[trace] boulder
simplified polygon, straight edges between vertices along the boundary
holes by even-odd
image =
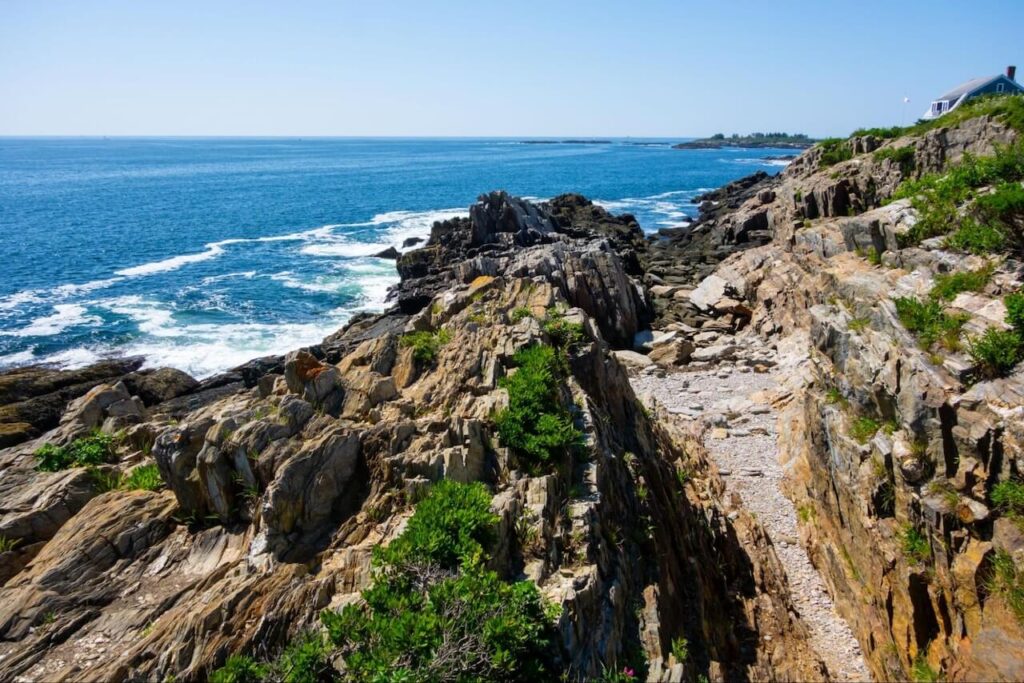
[[[667,343],[659,344],[652,350],[648,356],[650,360],[659,365],[666,366],[677,366],[685,364],[689,362],[695,350],[695,346],[691,342],[684,340],[674,340]]]
[[[193,391],[199,386],[199,382],[183,371],[173,368],[161,368],[153,370],[143,370],[130,373],[123,378],[125,385],[132,394],[139,396],[146,406],[152,406],[177,397],[185,395]]]
[[[699,309],[705,311],[712,311],[716,303],[725,298],[727,286],[727,282],[722,278],[716,275],[710,275],[702,280],[695,290],[691,292],[689,301]]]
[[[644,368],[654,365],[654,361],[647,356],[630,350],[616,350],[611,353],[623,364],[629,368]]]

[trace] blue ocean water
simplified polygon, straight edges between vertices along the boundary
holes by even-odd
[[[632,212],[647,231],[683,223],[697,211],[691,200],[697,194],[759,169],[776,172],[780,163],[762,159],[786,150],[673,150],[663,141],[615,140],[608,144],[527,144],[505,139],[366,139],[0,138],[0,233],[5,241],[0,272],[0,368],[44,361],[69,368],[114,355],[144,354],[149,366],[170,365],[203,377],[263,355],[317,342],[358,311],[382,309],[387,288],[397,280],[393,262],[371,256],[412,236],[426,237],[434,220],[463,214],[479,194],[496,188],[539,199],[570,191],[582,193],[616,213]]]

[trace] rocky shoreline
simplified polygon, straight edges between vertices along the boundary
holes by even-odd
[[[250,363],[200,382],[172,370],[141,370],[135,358],[70,372],[31,368],[0,374],[0,680],[202,680],[234,661],[277,673],[299,643],[314,643],[320,677],[347,677],[346,651],[320,623],[321,614],[366,603],[366,590],[382,577],[372,550],[402,537],[425,494],[439,480],[484,484],[496,522],[482,564],[503,584],[531,583],[550,607],[552,636],[542,643],[553,667],[570,680],[639,675],[650,680],[899,680],[931,672],[955,680],[1018,680],[1024,676],[1024,628],[1014,612],[1012,576],[1024,546],[1015,517],[990,499],[994,487],[1019,478],[1024,451],[1022,374],[985,378],[964,345],[923,350],[902,323],[895,299],[925,295],[944,275],[985,270],[988,280],[949,301],[968,336],[1008,327],[1003,297],[1021,289],[1021,268],[1014,254],[987,259],[947,249],[941,240],[907,243],[919,215],[909,199],[888,202],[903,182],[1009,146],[1021,136],[997,116],[980,116],[953,127],[887,140],[866,136],[846,140],[848,158],[834,163],[813,147],[776,176],[756,174],[698,198],[700,217],[691,225],[646,236],[631,216],[612,216],[578,194],[536,204],[498,192],[483,195],[464,218],[436,223],[423,247],[396,257],[400,278],[389,311],[359,316],[318,345]],[[516,375],[530,372],[547,389],[533,398],[517,395]],[[551,365],[528,368],[522,350],[546,348]],[[446,575],[435,566],[414,578],[432,591]],[[508,411],[538,409],[516,425],[508,429]],[[1011,587],[997,594],[991,577],[998,566]]]

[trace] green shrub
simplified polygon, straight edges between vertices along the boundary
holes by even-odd
[[[56,446],[52,444],[45,444],[36,451],[37,469],[44,471],[53,472],[74,467],[85,467],[101,465],[109,459],[113,451],[113,437],[98,431],[88,436],[77,439],[64,446]]]
[[[427,331],[421,331],[403,335],[400,340],[400,346],[413,349],[413,356],[416,361],[423,363],[432,363],[435,359],[439,350],[451,340],[451,333],[447,330],[442,329],[435,332]]]
[[[839,138],[828,138],[818,143],[822,150],[819,162],[820,167],[827,167],[851,159],[853,156],[852,146],[846,140]]]
[[[938,683],[941,679],[940,674],[932,669],[928,663],[923,651],[912,661],[911,678],[914,683]]]
[[[582,323],[566,321],[561,314],[549,310],[547,319],[542,326],[543,331],[549,336],[555,346],[565,349],[570,349],[585,341],[586,337]]]
[[[923,534],[914,526],[908,523],[903,526],[900,533],[900,539],[903,551],[908,559],[916,563],[924,563],[931,557],[931,547],[927,537]]]
[[[225,664],[211,673],[209,679],[210,683],[259,683],[265,679],[269,671],[267,666],[259,663],[247,656],[241,655],[231,655],[227,660]]]
[[[847,325],[848,329],[855,332],[861,332],[869,327],[870,323],[870,319],[866,317],[858,317],[850,320]]]
[[[1004,304],[1007,310],[1006,322],[1011,325],[1020,336],[1024,337],[1024,293],[1015,293],[1004,296]]]
[[[509,393],[509,407],[498,413],[495,420],[502,443],[524,457],[528,466],[538,466],[549,463],[569,452],[580,440],[581,434],[574,426],[570,415],[560,401],[560,363],[556,350],[549,346],[535,345],[519,350],[512,359],[517,371],[498,382]]]
[[[850,428],[850,435],[861,444],[865,444],[873,438],[880,428],[880,424],[875,420],[869,417],[861,417],[854,420]]]
[[[970,355],[977,364],[982,375],[987,378],[1006,376],[1022,358],[1022,339],[1015,331],[989,328],[984,334],[971,340],[968,349]]]
[[[685,663],[688,659],[689,655],[688,642],[686,638],[682,637],[678,637],[673,640],[671,646],[671,653],[678,663]]]
[[[329,649],[324,637],[317,633],[307,632],[288,645],[273,665],[274,678],[284,683],[321,683],[339,678],[329,660]]]
[[[985,185],[1014,183],[1024,177],[1024,141],[1013,145],[997,149],[995,155],[988,157],[976,157],[966,153],[959,163],[950,167],[943,173],[927,174],[918,179],[908,180],[901,184],[890,200],[910,198],[918,214],[918,220],[902,241],[907,244],[915,244],[926,238],[951,234],[947,241],[949,247],[979,253],[1000,250],[1006,242],[1007,220],[1005,212],[1013,213],[1013,207],[1017,205],[1016,192],[1009,187],[979,200],[981,206],[972,206],[966,215],[958,208],[975,198],[975,189]]]
[[[883,128],[879,127],[866,129],[858,129],[853,132],[850,137],[858,137],[871,136],[884,139],[891,139],[899,137],[904,134],[906,129],[902,127],[895,127]]]
[[[979,255],[983,255],[1002,252],[1006,246],[1007,240],[1006,236],[1002,229],[992,224],[982,223],[970,217],[963,219],[955,231],[945,239],[944,244],[947,248]]]
[[[517,307],[510,313],[510,319],[512,323],[517,323],[526,318],[532,317],[532,313],[530,309],[526,307]]]
[[[941,342],[943,346],[951,350],[958,350],[960,330],[970,317],[964,314],[949,315],[945,313],[941,304],[934,300],[923,302],[913,298],[903,297],[894,300],[898,317],[903,325],[916,336],[924,348],[928,348],[937,342]]]
[[[1024,572],[1018,569],[1013,558],[1006,550],[998,549],[993,557],[990,573],[986,585],[988,592],[993,595],[998,595],[1003,599],[1019,621],[1024,624]]]
[[[950,301],[963,292],[981,292],[988,283],[994,271],[994,265],[990,263],[977,270],[956,273],[936,275],[934,284],[929,294],[932,299],[942,301]]]
[[[1006,513],[1017,515],[1024,515],[1024,482],[1017,480],[1011,479],[1000,482],[994,486],[990,496],[993,504],[1001,510]]]
[[[20,543],[21,539],[17,538],[8,538],[7,536],[0,534],[0,553],[5,553],[14,550],[16,546]]]
[[[839,389],[835,387],[831,387],[826,391],[825,398],[826,402],[830,404],[837,404],[845,407],[848,403],[847,399],[843,395]]]
[[[428,563],[450,570],[469,564],[476,564],[494,542],[498,517],[490,511],[491,496],[482,483],[462,484],[449,480],[442,480],[432,487],[426,498],[419,503],[404,532],[388,546],[375,550],[375,559],[379,564],[400,566],[411,563]]]
[[[131,490],[135,490],[156,491],[163,487],[164,483],[158,469],[157,464],[148,464],[134,468],[120,483],[120,488]]]
[[[320,616],[330,639],[344,659],[346,673],[351,680],[403,681],[466,680],[545,680],[557,677],[553,656],[554,630],[535,584],[525,581],[509,583],[484,568],[498,518],[490,512],[490,498],[483,485],[440,482],[418,506],[405,531],[387,549],[374,555],[374,584],[362,593],[366,604],[348,606],[338,613],[326,609]]]
[[[873,154],[873,159],[877,161],[890,160],[899,166],[901,170],[904,174],[908,173],[914,169],[915,163],[915,150],[913,146],[906,146],[898,148],[886,148],[877,150]]]

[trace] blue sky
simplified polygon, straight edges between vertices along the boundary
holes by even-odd
[[[814,135],[845,134],[859,126],[900,124],[905,94],[913,100],[905,112],[909,123],[921,114],[931,97],[972,76],[1000,73],[1010,62],[1024,68],[1024,0],[901,0],[855,2],[764,0],[674,1],[505,2],[449,0],[277,1],[1,0],[0,5],[0,135],[331,135],[684,136],[764,130],[800,131]]]

